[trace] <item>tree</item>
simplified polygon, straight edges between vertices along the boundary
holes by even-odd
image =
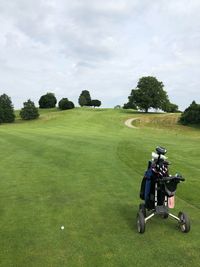
[[[59,102],[58,104],[59,108],[59,109],[64,110],[69,109],[73,109],[75,107],[73,102],[69,101],[68,98],[62,98]]]
[[[24,120],[30,120],[37,119],[39,116],[38,108],[36,108],[34,102],[33,102],[29,99],[28,101],[23,103],[24,107],[21,109],[20,113],[20,117]]]
[[[11,99],[8,95],[4,94],[0,96],[0,123],[9,123],[14,122],[15,118],[14,109]]]
[[[85,96],[80,95],[78,101],[80,106],[82,107],[87,105],[87,101],[85,97]]]
[[[150,76],[146,76],[148,77],[144,77],[140,78],[136,89],[133,89],[130,96],[129,97],[129,102],[131,105],[135,104],[138,108],[143,110],[148,113],[149,108],[162,109],[163,106],[166,101],[168,101],[168,97],[166,91],[164,91],[163,87],[164,87],[163,83],[159,81],[154,77]]]
[[[129,100],[129,102],[124,104],[123,107],[123,109],[132,109],[137,110],[137,106],[133,103],[132,104]]]
[[[80,106],[91,106],[91,99],[89,91],[85,90],[83,90],[80,95],[79,98],[79,100],[78,101]]]
[[[185,125],[190,124],[199,124],[200,122],[200,104],[198,104],[194,101],[193,101],[188,108],[186,108],[184,112],[182,114],[179,121],[181,121],[179,122]]]
[[[57,102],[57,100],[54,94],[52,93],[48,93],[46,94],[41,96],[39,102],[39,107],[42,108],[54,108]]]
[[[169,113],[173,113],[178,112],[178,105],[174,104],[169,101],[166,101],[163,105],[162,110]]]
[[[91,100],[91,106],[96,107],[102,106],[101,105],[101,101],[99,100]]]
[[[72,101],[68,101],[68,109],[72,109],[76,107],[75,106],[73,102]]]

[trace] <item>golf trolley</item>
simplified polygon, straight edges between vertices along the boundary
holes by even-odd
[[[183,212],[179,212],[178,217],[169,212],[169,208],[172,208],[175,194],[178,183],[179,183],[185,180],[181,175],[177,174],[174,176],[169,175],[169,171],[168,169],[169,163],[166,159],[168,158],[165,155],[167,151],[164,147],[156,147],[156,153],[152,151],[152,159],[153,160],[149,161],[147,170],[141,184],[140,197],[144,202],[139,205],[139,210],[137,214],[137,229],[139,233],[145,233],[145,226],[146,222],[156,215],[160,215],[164,219],[168,218],[169,216],[177,221],[179,225],[182,232],[186,233],[190,231],[190,221],[187,215]],[[170,203],[171,200],[172,206]]]

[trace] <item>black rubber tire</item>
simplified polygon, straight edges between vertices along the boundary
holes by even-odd
[[[181,231],[184,233],[188,233],[190,230],[190,222],[189,218],[186,213],[182,212],[179,212],[178,216],[180,220],[179,224],[180,226]]]
[[[144,202],[143,204],[142,202],[139,206],[139,213],[141,211],[143,214],[145,218],[146,216],[146,210]]]
[[[145,232],[145,219],[143,214],[140,210],[137,214],[137,223],[136,221],[137,225],[137,228],[138,232],[142,234],[143,233]]]

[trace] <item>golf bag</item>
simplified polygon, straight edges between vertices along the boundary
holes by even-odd
[[[159,215],[164,218],[168,218],[169,216],[178,221],[182,232],[190,232],[190,222],[188,217],[184,212],[179,212],[178,217],[168,211],[170,207],[171,209],[174,205],[174,197],[177,187],[178,183],[185,180],[181,175],[177,174],[173,176],[169,174],[169,163],[165,155],[167,151],[164,147],[156,147],[156,153],[152,151],[152,159],[148,163],[147,169],[142,180],[140,188],[140,198],[145,201],[139,205],[139,210],[137,216],[137,228],[139,233],[144,233],[145,227],[146,222],[154,216]]]

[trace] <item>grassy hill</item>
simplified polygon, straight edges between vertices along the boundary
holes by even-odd
[[[91,267],[102,266],[163,266],[200,266],[199,258],[200,236],[199,228],[200,208],[200,185],[199,181],[200,135],[199,129],[176,125],[178,115],[152,114],[142,114],[124,110],[98,109],[90,109],[85,108],[65,111],[49,110],[43,111],[39,120],[30,122],[22,122],[19,118],[15,124],[0,125],[0,147],[1,153],[0,176],[0,266],[35,266],[39,267],[52,266],[64,267],[83,266]],[[171,173],[180,172],[187,178],[185,183],[180,184],[177,191],[175,213],[181,210],[187,212],[191,219],[192,227],[191,232],[183,235],[177,228],[176,222],[170,219],[166,220],[155,218],[147,224],[145,235],[139,235],[136,230],[135,219],[140,201],[138,194],[141,180],[152,152],[157,145],[165,146],[168,150],[168,159],[172,162]],[[139,119],[135,123],[139,129],[129,129],[124,124],[125,119],[134,117]],[[61,225],[65,226],[64,231],[60,230]]]

